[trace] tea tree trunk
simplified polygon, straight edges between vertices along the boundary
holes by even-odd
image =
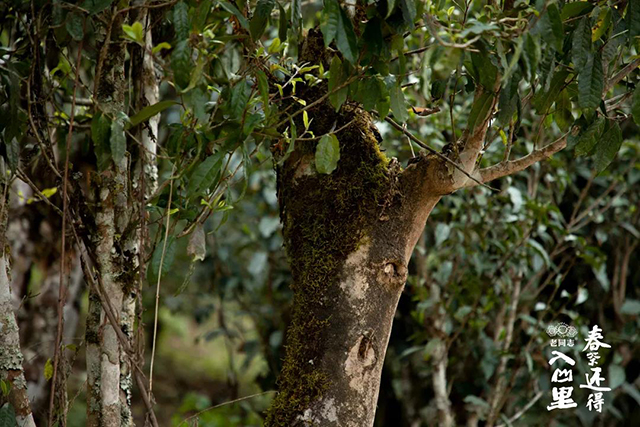
[[[279,199],[285,246],[291,265],[294,296],[294,315],[286,339],[286,357],[279,381],[279,392],[268,413],[266,426],[322,426],[365,427],[373,425],[383,363],[397,304],[407,276],[407,268],[412,252],[432,210],[442,197],[455,191],[517,172],[563,148],[566,141],[560,140],[535,150],[525,157],[483,169],[476,169],[476,162],[481,151],[497,94],[496,87],[492,105],[474,128],[467,130],[448,156],[419,154],[403,171],[395,159],[387,159],[378,147],[380,138],[371,115],[356,104],[347,102],[337,111],[326,99],[327,85],[299,88],[295,95],[305,100],[314,135],[319,136],[335,132],[340,148],[340,158],[336,169],[328,174],[319,173],[315,166],[316,139],[297,140],[289,157],[275,155]],[[327,70],[331,59],[318,31],[310,30],[302,47],[299,63],[322,63]],[[291,119],[298,128],[304,128],[299,114]],[[478,87],[476,97],[483,96],[485,89]]]

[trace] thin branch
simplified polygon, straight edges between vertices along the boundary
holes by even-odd
[[[442,39],[438,33],[435,20],[428,14],[425,14],[424,17],[427,25],[429,29],[440,45],[450,48],[454,48],[465,49],[469,51],[477,52],[477,49],[470,49],[468,48],[481,38],[481,35],[478,35],[464,43],[456,43],[448,42]]]
[[[199,416],[204,413],[220,407],[228,405],[260,396],[271,393],[276,393],[275,389],[263,392],[254,394],[236,399],[216,405],[210,407],[200,411],[193,415],[189,417],[184,419],[178,426],[178,427],[186,423],[190,420]]]
[[[493,191],[498,191],[498,190],[487,185],[477,179],[470,174],[466,171],[459,165],[455,162],[433,148],[429,146],[416,137],[410,132],[405,129],[395,121],[389,117],[385,117],[384,120],[391,124],[394,128],[398,130],[407,136],[410,140],[414,142],[421,147],[434,154],[441,159],[450,164],[460,171],[470,179],[476,183],[476,185],[481,185]],[[373,111],[379,116],[381,116],[375,110]]]
[[[512,423],[521,417],[527,411],[542,397],[544,393],[542,392],[538,392],[531,401],[527,403],[524,407],[510,418],[508,420],[508,424]],[[496,427],[506,427],[507,424],[500,424]]]
[[[530,166],[547,158],[566,147],[566,139],[567,133],[555,141],[551,143],[533,151],[527,155],[521,158],[512,161],[502,162],[496,165],[478,170],[473,174],[478,178],[473,180],[478,183],[478,179],[484,183],[522,171]],[[467,181],[459,188],[475,187],[476,183]]]
[[[150,362],[149,385],[149,396],[152,390],[153,371],[155,356],[157,337],[158,313],[159,309],[160,289],[162,271],[169,233],[170,223],[171,207],[173,188],[173,181],[171,179],[168,202],[166,209],[166,217],[165,232],[160,261],[158,269],[158,275],[157,279],[155,301],[154,322],[153,335],[152,350]],[[175,165],[172,171],[172,176],[175,170]]]
[[[623,68],[617,73],[608,80],[605,88],[604,93],[606,93],[614,87],[618,83],[629,74],[640,66],[640,58],[636,59]]]
[[[79,76],[79,72],[76,72],[72,96],[72,105],[70,114],[69,129],[66,142],[64,173],[62,185],[63,201],[61,233],[61,249],[57,317],[57,332],[54,350],[53,372],[49,402],[49,425],[53,425],[54,413],[54,405],[57,374],[59,363],[62,337],[64,325],[63,313],[66,296],[66,291],[64,282],[65,276],[66,240],[66,222],[68,203],[67,190],[68,186],[69,164],[69,155],[71,144],[75,115],[77,89]],[[83,40],[80,40],[78,48],[77,63],[76,70],[79,70],[82,57]],[[83,19],[83,31],[87,21]]]

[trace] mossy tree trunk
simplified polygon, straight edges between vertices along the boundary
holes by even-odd
[[[329,174],[318,173],[314,163],[317,140],[297,140],[292,153],[284,160],[275,155],[280,207],[285,245],[291,266],[294,296],[294,315],[286,337],[286,359],[278,381],[279,391],[267,415],[266,426],[323,426],[364,427],[373,425],[382,369],[396,307],[405,283],[410,257],[432,210],[442,197],[455,191],[517,172],[564,148],[566,141],[560,140],[534,151],[525,157],[483,169],[475,168],[494,108],[489,109],[474,128],[466,130],[462,139],[446,158],[433,154],[419,154],[403,171],[395,159],[388,160],[378,148],[380,137],[370,115],[356,104],[347,102],[337,113],[328,101],[319,102],[327,93],[326,85],[299,88],[295,95],[305,100],[313,134],[318,136],[334,132],[340,144],[340,159],[335,170]],[[327,70],[332,59],[318,31],[310,30],[302,46],[299,63],[322,63]],[[299,113],[293,120],[299,129],[303,126]],[[479,87],[475,95],[480,97],[483,89]],[[498,90],[492,97],[494,106]]]
[[[292,268],[294,296],[294,317],[287,336],[285,363],[279,381],[280,392],[270,411],[267,425],[367,426],[373,425],[382,368],[396,307],[406,279],[409,259],[427,218],[440,196],[428,196],[428,179],[423,182],[401,172],[396,162],[390,161],[380,152],[371,117],[357,106],[346,105],[335,118],[338,128],[352,121],[350,125],[336,135],[340,141],[341,157],[336,170],[327,175],[315,173],[313,147],[301,145],[278,170],[279,192],[286,245]],[[331,111],[329,106],[321,106],[318,112],[327,111]]]
[[[428,174],[417,179],[417,174],[403,172],[395,159],[388,160],[379,149],[379,135],[370,114],[355,104],[347,103],[337,112],[326,100],[308,110],[315,135],[322,135],[335,129],[340,146],[340,159],[337,167],[331,174],[319,174],[314,167],[316,141],[296,141],[295,150],[277,168],[279,197],[285,244],[292,268],[294,299],[294,316],[287,335],[286,358],[279,381],[279,393],[268,414],[267,425],[369,426],[373,424],[382,368],[396,307],[406,279],[409,259],[430,212],[440,198],[436,191],[429,191]],[[310,32],[300,57],[325,57],[321,36],[316,32]],[[326,93],[326,87],[313,87],[296,94],[312,103]],[[308,54],[312,46],[322,50],[321,54]],[[428,166],[433,159],[424,158],[421,162]],[[315,36],[320,42],[309,40]]]

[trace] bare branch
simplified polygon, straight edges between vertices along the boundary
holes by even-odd
[[[460,165],[426,144],[389,117],[388,116],[383,119],[391,124],[394,128],[398,130],[407,136],[410,140],[414,142],[431,153],[435,155],[447,163],[450,164],[460,172],[471,180],[475,182],[476,185],[481,185],[486,187],[491,190],[496,191],[497,190],[486,185],[473,176],[463,169]],[[375,110],[374,112],[379,115]]]
[[[512,161],[502,162],[493,166],[478,170],[473,174],[476,180],[486,183],[499,178],[514,174],[527,168],[532,165],[545,159],[558,152],[566,147],[566,141],[567,133],[555,141],[541,148],[535,150],[523,157]],[[474,181],[465,181],[458,189],[472,187],[478,184]]]
[[[606,93],[614,87],[618,83],[629,74],[640,66],[640,58],[636,59],[623,68],[617,73],[608,80],[605,88],[604,93]]]

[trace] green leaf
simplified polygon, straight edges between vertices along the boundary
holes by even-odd
[[[376,104],[376,108],[381,118],[383,118],[387,116],[389,112],[390,106],[390,98],[389,91],[386,84],[381,80],[377,79],[380,95]]]
[[[353,64],[355,64],[358,58],[357,40],[351,21],[344,11],[345,10],[340,9],[341,18],[341,22],[337,29],[336,40],[336,44],[338,48],[347,60]]]
[[[605,118],[600,117],[589,126],[585,131],[581,133],[577,140],[574,152],[576,156],[582,156],[590,154],[601,136],[605,126]]]
[[[97,112],[92,118],[91,127],[91,138],[96,146],[104,146],[108,145],[111,123],[107,116],[103,116],[101,112]]]
[[[561,13],[561,20],[565,21],[570,18],[588,13],[594,8],[594,5],[587,1],[575,1],[577,2],[567,3],[563,6]]]
[[[578,76],[578,103],[581,108],[591,110],[595,110],[601,102],[604,85],[604,78],[601,57],[601,53],[594,55],[589,55],[588,59]]]
[[[175,101],[161,101],[154,104],[146,107],[129,119],[129,123],[126,125],[126,129],[133,127],[148,120],[152,117],[168,108],[178,103]]]
[[[315,163],[317,171],[322,174],[331,174],[337,167],[338,162],[340,158],[340,149],[339,142],[334,133],[329,135],[324,135],[320,140],[316,148],[315,159]]]
[[[322,18],[321,27],[326,47],[335,39],[336,45],[345,58],[352,63],[356,62],[358,53],[357,46],[357,39],[351,21],[339,4],[337,0],[325,0]]]
[[[370,111],[374,109],[378,101],[381,97],[382,93],[380,87],[381,85],[378,79],[374,77],[371,77],[362,82],[361,86],[361,99],[363,106],[364,110]]]
[[[173,51],[171,57],[171,67],[174,73],[175,82],[179,89],[184,89],[189,85],[192,67],[191,53],[191,49],[189,45],[189,39],[178,41]]]
[[[253,39],[257,40],[261,37],[265,30],[271,13],[276,3],[272,0],[259,0],[256,7],[252,18],[250,22],[250,33]]]
[[[12,385],[11,382],[3,380],[0,380],[0,389],[2,393],[3,398],[4,397],[8,396],[11,390]]]
[[[165,42],[162,42],[152,48],[152,53],[155,54],[159,52],[164,49],[171,49],[171,45],[169,43]]]
[[[291,0],[290,12],[291,26],[293,30],[296,35],[296,41],[298,35],[302,28],[302,0]]]
[[[592,40],[594,42],[599,39],[606,34],[608,30],[612,23],[612,15],[611,8],[602,8],[598,17],[598,19],[593,31]]]
[[[84,25],[83,23],[84,19],[79,13],[75,12],[70,12],[67,16],[65,27],[67,31],[71,36],[74,40],[79,41],[84,38]]]
[[[538,114],[546,114],[551,106],[556,100],[565,85],[565,82],[570,73],[563,68],[556,70],[549,85],[549,89],[544,93],[541,89],[534,97],[533,104]]]
[[[604,171],[613,160],[618,152],[622,144],[622,134],[618,124],[614,122],[609,122],[604,132],[596,146],[594,155],[595,161],[595,169],[598,174]]]
[[[591,53],[592,39],[590,22],[588,17],[583,17],[580,21],[576,29],[573,34],[572,51],[572,61],[576,70],[582,69],[586,64]]]
[[[389,88],[390,100],[390,106],[394,116],[400,123],[404,123],[408,118],[407,108],[406,107],[404,94],[399,84],[394,84]]]
[[[549,19],[550,27],[553,38],[555,42],[555,47],[558,52],[562,52],[562,48],[564,37],[564,32],[562,20],[558,9],[555,4],[552,4],[547,7],[547,15]]]
[[[257,78],[258,88],[262,99],[263,104],[263,108],[266,112],[269,106],[269,90],[268,83],[266,75],[263,71],[259,70],[257,72]]]
[[[467,129],[472,131],[478,126],[482,124],[487,117],[490,112],[491,107],[493,103],[493,94],[490,92],[482,92],[474,102],[470,112],[468,122]]]
[[[629,30],[629,40],[633,40],[635,37],[640,36],[640,3],[636,0],[631,0],[627,2],[627,10],[626,15],[627,27]]]
[[[234,86],[231,91],[231,97],[229,103],[229,111],[232,117],[236,119],[240,119],[245,110],[247,106],[248,101],[251,94],[251,86],[243,79]]]
[[[471,57],[472,65],[474,69],[474,73],[477,82],[489,90],[493,90],[496,80],[498,70],[491,60],[488,52],[484,48],[478,52],[472,52]]]
[[[14,409],[12,405],[6,402],[0,409],[0,427],[16,427],[18,426]]]
[[[637,315],[640,314],[640,300],[628,299],[623,303],[623,304],[620,309],[621,314],[633,315]]]
[[[50,188],[44,189],[41,191],[43,196],[46,198],[49,198],[56,194],[58,190],[57,187],[52,187]]]
[[[340,6],[337,0],[325,0],[322,12],[320,27],[326,47],[329,46],[336,36],[338,27],[341,21]]]
[[[53,376],[53,370],[54,372],[52,360],[49,357],[46,362],[44,368],[44,376],[47,381],[51,380]]]
[[[414,25],[414,21],[417,14],[417,9],[414,0],[400,0],[400,6],[404,23],[406,26],[413,29]]]
[[[189,180],[188,191],[190,195],[195,195],[200,194],[213,186],[216,182],[222,166],[222,162],[224,158],[225,152],[220,150],[207,158],[196,167]]]
[[[91,128],[91,138],[94,144],[95,153],[97,161],[97,167],[100,172],[104,170],[109,166],[111,159],[109,136],[110,138],[111,121],[105,116],[98,112],[92,117]]]
[[[609,365],[608,374],[607,381],[608,379],[608,385],[613,391],[624,383],[626,378],[625,369],[620,366],[615,364]]]
[[[112,4],[113,0],[85,0],[82,5],[82,8],[88,11],[93,15],[100,13],[106,9]]]
[[[343,64],[337,55],[334,56],[330,65],[329,76],[328,89],[330,93],[345,82],[346,78],[343,71]],[[346,101],[348,93],[348,88],[345,87],[328,96],[331,103],[336,109],[337,112],[345,101]]]
[[[163,257],[164,239],[157,244],[151,258],[147,272],[147,277],[150,284],[155,285],[158,280],[158,275],[159,271],[163,276],[168,272],[174,262],[176,251],[176,244],[175,237],[169,234],[164,253],[164,259]],[[161,264],[161,259],[162,261],[162,267]]]
[[[175,34],[175,41],[181,41],[185,40],[189,38],[190,30],[190,23],[188,13],[188,8],[187,4],[181,1],[174,6],[173,13],[173,22]]]
[[[386,14],[385,19],[389,17],[392,14],[396,7],[396,0],[387,0],[387,10]]]
[[[220,1],[220,6],[228,12],[233,14],[238,20],[240,24],[245,30],[249,30],[249,23],[246,18],[231,2],[225,1]]]
[[[116,165],[120,165],[125,156],[126,148],[126,141],[124,119],[122,118],[118,118],[112,122],[111,127],[110,144],[111,154],[114,161]]]
[[[556,102],[555,106],[555,110],[553,114],[554,119],[560,128],[561,130],[565,131],[571,126],[574,121],[574,118],[571,112],[572,106],[570,98],[567,90],[565,88],[560,94]]]
[[[124,33],[125,33],[126,37],[135,42],[141,45],[144,45],[144,30],[142,24],[137,21],[130,26],[126,24],[121,25]]]
[[[209,93],[197,86],[195,89],[188,92],[183,97],[185,106],[193,113],[193,115],[199,123],[204,123],[208,120],[209,116],[206,111],[206,106],[209,99]]]
[[[10,169],[14,172],[16,171],[19,165],[20,151],[20,146],[19,142],[16,137],[13,137],[10,142],[6,146],[6,155],[8,164]]]
[[[519,96],[518,91],[518,81],[521,77],[519,73],[516,73],[511,80],[504,87],[500,92],[499,99],[499,110],[497,116],[497,121],[500,126],[504,127],[508,126],[516,110]]]
[[[640,126],[640,85],[637,85],[637,86],[634,92],[632,100],[632,110],[631,110],[633,118],[636,124]]]
[[[288,27],[289,27],[289,23],[287,17],[286,12],[282,5],[278,3],[279,14],[278,31],[278,38],[281,40],[286,40]]]

